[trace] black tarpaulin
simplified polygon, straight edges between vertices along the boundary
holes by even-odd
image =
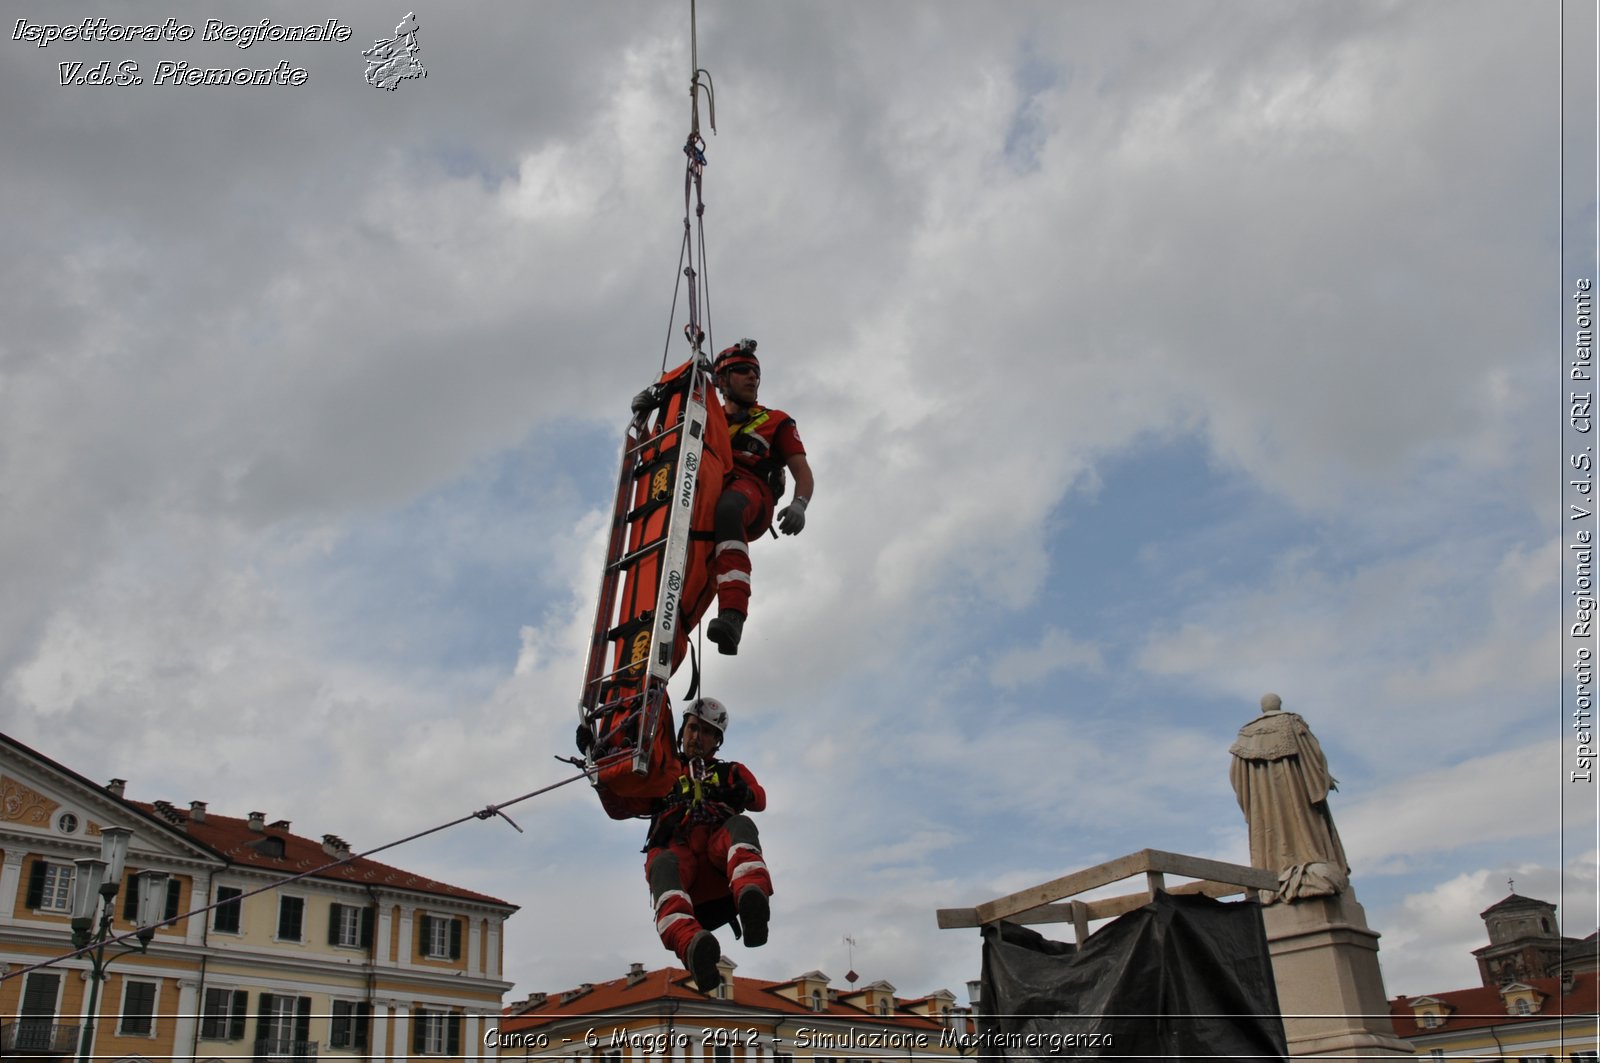
[[[1008,1059],[1281,1060],[1288,1054],[1260,908],[1254,901],[1224,903],[1199,895],[1158,894],[1150,904],[1120,917],[1095,932],[1080,946],[1052,941],[1025,927],[1003,922],[983,927],[983,961],[978,1030],[968,1053]]]

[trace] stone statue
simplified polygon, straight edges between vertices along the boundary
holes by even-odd
[[[1230,750],[1233,757],[1229,777],[1248,825],[1251,865],[1279,873],[1278,893],[1263,898],[1267,903],[1338,894],[1348,887],[1349,867],[1327,803],[1328,791],[1338,789],[1316,737],[1298,714],[1282,711],[1281,697],[1270,693],[1261,697],[1262,714],[1243,726]]]

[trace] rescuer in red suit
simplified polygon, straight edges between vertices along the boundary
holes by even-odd
[[[679,738],[684,768],[672,792],[656,801],[647,842],[645,870],[653,901],[657,931],[665,947],[677,955],[702,992],[710,992],[722,981],[717,966],[722,950],[711,930],[730,922],[749,948],[767,942],[772,886],[755,825],[745,813],[764,810],[766,794],[749,769],[740,763],[715,759],[729,721],[726,707],[717,699],[701,698],[686,708]]]
[[[794,477],[795,496],[777,515],[777,529],[789,536],[802,531],[815,482],[793,419],[782,411],[761,406],[758,401],[761,372],[754,340],[744,339],[720,352],[712,366],[722,396],[733,448],[734,469],[726,476],[714,515],[714,549],[712,564],[718,602],[718,615],[706,627],[706,634],[723,655],[737,653],[749,607],[751,568],[747,544],[769,529],[777,501],[785,494],[787,474]]]

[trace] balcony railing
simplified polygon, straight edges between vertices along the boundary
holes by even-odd
[[[318,1053],[318,1042],[294,1040],[275,1037],[270,1037],[254,1041],[253,1054],[255,1063],[314,1063]]]
[[[16,1021],[0,1024],[0,1056],[19,1055],[42,1056],[71,1056],[76,1052],[81,1026],[76,1024],[61,1024],[45,1019],[22,1018]]]

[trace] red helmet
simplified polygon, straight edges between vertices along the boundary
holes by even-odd
[[[746,364],[754,366],[759,370],[759,361],[755,354],[757,343],[754,339],[745,338],[721,351],[713,362],[713,371],[719,374],[732,366]]]

